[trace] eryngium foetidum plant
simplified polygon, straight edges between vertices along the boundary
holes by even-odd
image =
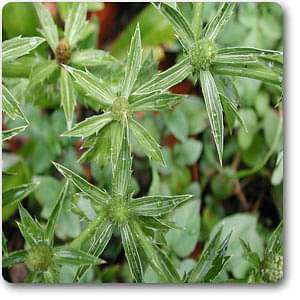
[[[166,215],[172,211],[179,205],[184,203],[190,199],[192,195],[166,196],[156,195],[137,198],[133,198],[129,191],[129,185],[131,177],[132,159],[128,142],[128,125],[126,117],[122,123],[122,137],[121,148],[113,169],[111,194],[89,183],[82,178],[58,163],[54,163],[56,167],[62,175],[72,182],[82,193],[85,198],[89,199],[96,214],[94,218],[90,219],[86,217],[87,223],[86,227],[77,238],[71,242],[71,247],[82,250],[90,255],[98,257],[103,252],[113,233],[117,229],[120,233],[127,260],[133,277],[136,282],[142,282],[143,278],[143,264],[141,258],[141,250],[148,262],[154,270],[164,282],[179,282],[180,280],[178,273],[170,260],[160,247],[157,246],[153,237],[153,232],[158,231],[163,232],[168,229],[172,228],[172,224],[165,219]],[[88,268],[83,267],[78,269],[76,274],[75,281],[80,281]]]
[[[27,54],[38,46],[46,40],[39,37],[16,37],[11,39],[4,41],[2,45],[2,62],[5,67],[9,66],[11,62],[15,62],[19,58]],[[17,100],[14,96],[5,85],[6,84],[2,83],[2,100],[3,110],[7,115],[10,118],[14,120],[17,118],[24,120],[27,124],[8,130],[2,131],[2,139],[3,141],[7,140],[26,129],[28,122],[24,114],[21,109]],[[5,78],[2,79],[5,81]]]
[[[45,228],[42,227],[36,219],[35,221],[23,206],[19,203],[19,212],[21,220],[18,226],[25,240],[28,247],[26,250],[20,250],[4,254],[2,262],[2,268],[10,267],[19,263],[25,263],[29,271],[25,281],[31,283],[41,282],[42,283],[60,283],[60,269],[62,265],[88,266],[98,264],[102,262],[99,258],[93,256],[85,252],[66,246],[60,246],[54,247],[53,245],[55,225],[59,217],[67,194],[69,184],[67,180],[52,211]]]
[[[230,18],[235,7],[235,3],[223,3],[216,14],[208,24],[202,30],[202,15],[203,3],[193,3],[193,16],[191,20],[187,20],[179,5],[175,4],[161,3],[155,5],[160,12],[169,19],[172,24],[177,37],[183,48],[184,58],[176,65],[168,71],[175,70],[182,75],[181,80],[188,76],[192,76],[195,82],[200,82],[212,131],[220,162],[222,163],[224,133],[223,116],[223,109],[229,126],[232,127],[236,117],[242,124],[242,120],[237,111],[237,103],[233,95],[220,79],[216,81],[216,75],[221,75],[245,77],[256,79],[269,84],[280,86],[282,82],[283,57],[282,52],[246,47],[240,47],[218,48],[216,40],[223,28]],[[231,80],[229,90],[236,90]]]
[[[139,25],[137,25],[136,29],[131,41],[131,44],[126,63],[124,76],[119,84],[117,92],[109,83],[104,83],[102,79],[96,77],[87,71],[83,71],[66,66],[64,67],[72,76],[80,87],[85,91],[86,95],[98,100],[103,106],[104,113],[88,118],[81,122],[75,125],[76,126],[62,135],[65,136],[79,137],[86,138],[92,136],[88,141],[90,146],[88,151],[92,151],[97,146],[98,136],[101,144],[105,144],[109,147],[108,152],[112,154],[112,162],[116,161],[122,140],[125,133],[122,129],[122,123],[125,118],[128,122],[130,130],[148,157],[153,160],[164,163],[164,160],[159,145],[146,129],[133,117],[136,112],[155,111],[170,107],[180,100],[180,95],[172,94],[165,91],[173,85],[173,80],[169,80],[167,76],[164,83],[161,82],[162,73],[155,76],[151,82],[160,82],[153,87],[148,87],[149,82],[140,84],[139,75],[143,73],[142,64],[142,54],[141,39]],[[171,77],[176,79],[180,74],[174,73],[169,74]],[[108,141],[105,139],[108,135]]]
[[[61,101],[67,123],[68,128],[71,128],[76,100],[76,95],[71,76],[66,71],[62,66],[63,64],[81,67],[88,67],[100,65],[112,59],[110,55],[104,51],[97,49],[90,49],[82,50],[78,49],[78,43],[84,36],[85,30],[87,26],[86,18],[87,10],[87,3],[83,2],[74,2],[71,7],[67,18],[65,22],[64,32],[62,37],[59,36],[58,29],[50,13],[42,3],[34,3],[35,8],[42,28],[41,33],[45,38],[52,51],[53,59],[44,60],[34,67],[29,78],[28,92],[30,93],[37,85],[41,84],[48,78],[59,71],[59,85]]]

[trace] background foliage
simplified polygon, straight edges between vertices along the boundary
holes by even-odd
[[[194,200],[178,208],[170,218],[180,229],[170,229],[166,235],[168,253],[182,275],[194,266],[205,245],[223,224],[222,238],[231,232],[227,255],[233,255],[215,281],[235,280],[248,281],[253,273],[240,241],[241,237],[262,261],[268,238],[283,218],[283,174],[282,141],[274,148],[273,143],[280,117],[278,113],[282,96],[280,90],[256,80],[235,78],[235,82],[240,96],[240,112],[245,122],[248,132],[239,124],[235,123],[232,136],[226,126],[222,169],[219,164],[209,125],[202,94],[199,85],[193,86],[190,78],[170,89],[176,93],[189,95],[172,110],[165,110],[159,113],[140,113],[135,116],[162,145],[166,166],[155,163],[151,165],[139,145],[134,140],[132,149],[135,155],[131,187],[136,197],[147,193],[168,195],[189,193],[194,196]],[[12,75],[4,81],[18,101],[30,124],[25,131],[3,144],[3,170],[11,175],[3,176],[3,191],[19,185],[40,182],[33,192],[24,198],[23,205],[42,223],[46,222],[59,196],[63,183],[51,161],[56,161],[100,187],[110,188],[111,184],[111,170],[95,157],[90,163],[77,161],[83,152],[81,141],[60,136],[67,128],[54,75],[46,80],[47,85],[37,85],[29,96],[26,92],[31,60],[39,61],[48,57],[47,48],[43,43],[31,54],[23,58],[23,78],[13,78],[14,68],[3,69],[4,74]],[[175,38],[171,24],[152,6],[145,3],[107,4],[88,8],[89,30],[80,42],[81,49],[98,48],[107,50],[117,58],[124,59],[129,48],[131,37],[138,21],[141,31],[142,45],[146,54],[152,51],[156,62],[160,69],[166,69],[181,59],[181,46]],[[245,46],[279,50],[283,48],[283,28],[281,8],[277,4],[267,3],[240,3],[217,43],[222,46]],[[115,233],[101,257],[108,263],[90,269],[84,280],[88,282],[132,282],[119,235]],[[38,19],[31,3],[8,3],[3,10],[3,40],[18,36],[38,36]],[[62,245],[78,235],[81,227],[80,217],[71,208],[71,199],[66,200],[55,230],[55,243]],[[8,251],[23,249],[23,241],[15,221],[19,219],[16,205],[3,206],[3,231],[8,240]],[[77,97],[76,117],[79,122],[94,113],[91,109],[98,110],[97,103],[81,95]],[[27,271],[23,264],[4,270],[4,277],[10,281],[23,281]],[[120,76],[118,67],[111,73],[103,66],[90,68],[94,74],[103,76],[114,84]],[[61,31],[66,14],[66,6],[53,4],[49,7]],[[204,4],[204,24],[217,12],[218,4]],[[22,120],[12,120],[3,115],[3,129],[14,128],[23,125]],[[72,267],[65,265],[60,275],[61,282],[71,282]],[[159,282],[152,268],[147,267],[143,281],[148,282]],[[187,3],[185,15],[189,15],[189,7]],[[240,177],[231,176],[237,171]]]

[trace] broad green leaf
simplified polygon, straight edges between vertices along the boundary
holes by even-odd
[[[114,224],[108,219],[100,216],[91,222],[84,231],[80,234],[79,238],[74,240],[71,245],[73,247],[80,247],[81,245],[81,250],[87,253],[96,257],[99,257],[102,253],[110,240],[112,235],[115,228]],[[88,269],[88,267],[82,267],[78,269],[74,278],[75,281],[81,281]]]
[[[19,106],[19,104],[17,100],[16,99],[6,87],[5,85],[2,85],[2,100],[3,110],[7,113],[10,118],[14,120],[18,117],[25,120],[27,119],[25,117]]]
[[[68,16],[65,23],[65,37],[68,41],[71,47],[75,47],[77,42],[84,27],[86,23],[87,5],[85,2],[74,2],[68,14]]]
[[[280,116],[274,110],[270,109],[266,113],[263,122],[263,129],[265,141],[268,147],[271,148],[276,135],[278,125]]]
[[[214,139],[217,149],[219,160],[222,166],[223,144],[224,133],[223,116],[223,111],[219,95],[214,79],[212,75],[209,71],[200,71],[200,80],[205,102],[208,115]]]
[[[257,226],[257,217],[253,215],[246,213],[239,213],[223,218],[219,223],[215,225],[211,232],[210,237],[212,238],[221,227],[223,228],[220,239],[224,240],[229,233],[231,233],[231,237],[228,244],[227,255],[232,256],[226,265],[226,270],[231,271],[236,278],[242,278],[246,275],[249,270],[249,264],[243,256],[243,249],[239,239],[242,238],[246,242],[248,242],[251,246],[252,250],[256,252],[261,258],[263,250],[263,243],[262,239],[258,233],[256,228]]]
[[[72,129],[62,134],[62,136],[76,137],[80,137],[85,138],[94,134],[98,134],[99,131],[113,120],[112,114],[111,112],[107,112],[100,115],[96,115],[85,119],[85,120],[81,122],[76,124]]]
[[[29,83],[27,89],[29,94],[32,93],[34,87],[38,86],[37,85],[42,83],[54,73],[54,71],[58,69],[58,66],[56,62],[57,61],[51,60],[47,61],[42,62],[33,68],[30,75],[29,79]]]
[[[266,67],[262,65],[244,63],[243,65],[230,65],[218,64],[216,63],[212,65],[211,71],[215,74],[232,76],[236,76],[250,78],[262,81],[266,83],[278,85],[280,86],[282,82],[282,76],[273,71],[272,68]]]
[[[72,127],[72,123],[73,117],[76,101],[75,97],[75,93],[71,77],[67,71],[62,68],[61,69],[60,83],[61,101],[64,110],[65,116],[67,123],[67,127],[69,131]]]
[[[170,68],[154,76],[152,80],[149,81],[137,89],[134,93],[135,95],[152,93],[153,92],[164,91],[182,81],[192,73],[192,67],[189,62],[189,58],[187,57],[182,60]]]
[[[58,31],[53,19],[49,11],[44,5],[43,3],[34,3],[34,6],[36,11],[39,18],[40,23],[42,27],[41,32],[47,41],[49,45],[55,54],[55,52],[59,42]]]
[[[25,198],[37,187],[38,183],[28,183],[30,184],[26,184],[20,185],[4,191],[2,193],[2,207],[12,205],[19,202]]]
[[[129,203],[129,208],[134,214],[144,216],[151,216],[156,217],[164,215],[172,211],[178,206],[188,201],[192,196],[190,195],[165,196],[154,195],[152,196],[147,196],[139,198],[132,199]]]
[[[223,29],[225,25],[229,20],[234,10],[236,4],[232,2],[225,2],[220,7],[217,13],[211,21],[210,21],[205,29],[205,38],[212,40],[214,40],[217,36]]]
[[[121,234],[122,242],[130,269],[131,272],[136,282],[142,282],[143,276],[143,271],[140,256],[138,251],[138,247],[137,245],[138,241],[137,237],[134,236],[134,234],[131,229],[129,224],[123,224],[125,225],[120,226],[120,230]]]
[[[140,112],[151,111],[158,111],[167,108],[171,108],[176,104],[183,98],[182,95],[171,94],[167,93],[163,93],[159,94],[155,93],[150,93],[152,94],[147,94],[139,96],[137,96],[133,103],[130,104],[130,110],[133,112],[137,112],[142,111]]]
[[[41,227],[40,226],[31,216],[26,209],[24,209],[22,205],[20,203],[18,204],[19,208],[19,212],[21,220],[21,223],[18,223],[20,229],[26,241],[32,246],[44,240],[43,232]]]
[[[19,250],[10,253],[2,258],[2,268],[7,268],[13,266],[13,265],[21,263],[25,261],[27,256],[27,251],[25,250]]]
[[[127,125],[124,129],[121,148],[118,155],[117,161],[113,170],[112,189],[114,195],[122,197],[126,196],[128,192],[128,187],[130,182],[131,176],[132,158],[131,156],[129,143],[128,138],[128,130]]]
[[[131,43],[126,63],[124,79],[122,86],[121,95],[122,96],[127,99],[130,96],[131,92],[140,70],[142,62],[142,54],[141,39],[139,25],[137,25],[136,28],[135,32],[131,40]]]
[[[8,140],[18,134],[25,130],[28,126],[29,125],[24,125],[26,126],[22,126],[7,130],[2,131],[2,141],[4,141]]]
[[[55,261],[59,264],[69,264],[81,266],[84,265],[94,265],[99,264],[104,261],[102,261],[98,258],[88,254],[85,252],[77,249],[64,247],[58,247],[54,248],[54,257]]]
[[[65,167],[57,163],[53,162],[54,165],[57,169],[65,178],[70,180],[75,186],[89,197],[93,201],[94,201],[100,205],[106,205],[108,200],[110,200],[110,196],[106,192],[95,186],[91,184],[81,177]]]
[[[178,256],[182,257],[186,257],[192,252],[196,245],[199,237],[200,223],[200,217],[199,213],[200,209],[200,200],[194,200],[187,203],[176,209],[173,214],[171,219],[178,228],[176,229],[172,229],[166,234],[166,238],[168,245]]]
[[[101,66],[101,65],[115,62],[115,60],[108,52],[98,49],[87,49],[85,50],[78,50],[73,53],[71,57],[71,61],[70,62],[75,65],[83,67],[90,67]]]
[[[113,93],[108,87],[101,79],[96,77],[87,71],[85,72],[68,66],[64,66],[65,69],[72,75],[75,80],[76,83],[80,86],[87,96],[89,96],[93,98],[99,102],[99,104],[106,106],[112,104],[114,99],[115,99],[115,95]]]
[[[7,62],[12,61],[22,56],[27,54],[38,46],[45,41],[45,39],[38,37],[23,37],[18,36],[18,37],[4,41],[2,45],[2,61],[3,63]]]
[[[175,8],[167,3],[160,3],[159,8],[159,9],[168,19],[172,24],[177,35],[177,37],[183,45],[185,49],[189,49],[193,44],[195,40],[195,38],[192,30],[190,25],[183,15],[182,15],[180,11]]]
[[[188,139],[180,143],[176,144],[174,148],[175,159],[177,164],[181,166],[192,165],[197,162],[200,156],[203,147],[201,142],[197,140],[193,139]]]
[[[54,232],[55,226],[59,217],[68,191],[69,181],[66,181],[66,182],[61,191],[57,201],[54,207],[48,220],[47,225],[45,231],[45,235],[44,237],[50,246],[51,245],[53,244]]]
[[[154,160],[163,163],[161,164],[165,164],[165,162],[159,145],[155,140],[143,126],[139,123],[133,119],[130,119],[129,125],[136,139],[150,160]]]

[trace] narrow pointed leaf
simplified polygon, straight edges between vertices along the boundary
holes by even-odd
[[[45,39],[38,37],[21,37],[20,36],[4,41],[2,45],[2,61],[3,63],[11,61],[13,61],[18,58],[27,54],[38,46],[45,41]]]
[[[65,167],[57,163],[53,162],[54,165],[57,169],[65,178],[70,180],[76,187],[88,196],[90,197],[90,199],[101,205],[106,205],[108,200],[110,200],[110,196],[106,192],[95,186],[91,184],[81,177]]]
[[[246,124],[241,116],[238,111],[236,104],[223,94],[220,94],[220,97],[224,111],[227,122],[230,132],[232,132],[235,122],[236,118],[238,120],[240,124],[244,129],[247,132]]]
[[[85,252],[77,249],[71,248],[61,247],[58,247],[54,248],[54,257],[55,261],[59,264],[68,264],[80,266],[85,265],[94,265],[99,264],[104,261],[102,261],[98,258],[88,254]]]
[[[124,130],[126,130],[124,122],[122,122],[122,124],[119,122],[113,122],[110,126],[110,132],[111,152],[111,161],[113,170],[115,169],[116,163],[117,163],[119,154],[122,146],[123,138],[124,134],[125,134]]]
[[[139,25],[137,25],[136,28],[135,32],[131,40],[131,43],[126,63],[125,73],[124,80],[122,86],[121,94],[124,98],[128,99],[138,75],[141,67],[142,61],[142,54],[141,39]]]
[[[5,85],[2,85],[2,101],[3,109],[11,119],[15,120],[18,117],[22,119],[26,120],[26,119],[22,111],[21,110],[18,102],[8,89],[7,89]]]
[[[84,49],[86,50],[81,50],[75,51],[72,55],[71,60],[70,62],[75,65],[83,67],[91,67],[109,64],[114,62],[116,61],[108,52],[98,49]]]
[[[181,12],[169,4],[165,3],[161,3],[159,8],[161,12],[165,15],[172,24],[176,33],[178,38],[186,49],[189,49],[192,45],[194,43],[195,39],[192,29],[190,25]]]
[[[26,209],[24,209],[22,205],[19,202],[19,212],[21,220],[21,222],[19,225],[20,231],[21,229],[22,234],[25,233],[25,234],[24,238],[29,237],[28,241],[26,240],[32,247],[32,243],[36,244],[37,243],[43,241],[44,237],[44,235],[42,229],[38,223],[33,219]]]
[[[101,79],[96,77],[90,73],[86,71],[86,72],[70,67],[66,66],[63,67],[72,75],[75,80],[75,81],[85,93],[88,96],[93,98],[98,101],[101,105],[107,106],[112,104],[114,99],[115,99],[115,95],[113,93],[108,87]]]
[[[155,140],[143,126],[139,123],[133,119],[131,119],[129,124],[132,131],[139,144],[140,144],[143,150],[149,158],[150,160],[154,160],[163,163],[161,164],[165,164],[164,158],[159,145]]]
[[[200,80],[205,102],[208,115],[214,139],[219,157],[220,163],[222,166],[223,144],[224,127],[223,124],[223,111],[219,95],[214,79],[209,71],[200,71]]]
[[[29,126],[27,125],[23,125],[25,126],[22,126],[11,129],[3,131],[2,132],[2,141],[4,141],[8,140],[13,137],[22,132]]]
[[[61,68],[60,84],[61,100],[62,105],[64,110],[65,116],[67,122],[67,126],[69,130],[71,129],[72,125],[73,116],[76,102],[75,95],[75,93],[73,85],[72,80],[68,72]]]
[[[25,198],[31,193],[32,193],[35,188],[36,188],[38,184],[36,183],[28,183],[30,184],[25,184],[14,187],[8,190],[2,192],[2,207],[7,206],[15,204],[19,202]]]
[[[19,250],[10,253],[2,258],[2,268],[5,268],[13,266],[13,265],[21,263],[25,261],[27,256],[27,251],[25,250]]]
[[[129,207],[132,212],[137,215],[147,216],[151,216],[156,217],[161,216],[170,212],[179,205],[184,203],[191,199],[192,195],[179,195],[177,196],[147,196],[139,198],[133,199],[129,202]]]
[[[144,233],[141,228],[139,224],[135,221],[132,227],[135,234],[139,238],[138,241],[144,252],[150,265],[155,272],[163,282],[170,283],[179,283],[177,282],[181,280],[180,279],[178,274],[174,274],[174,270],[172,267],[170,270],[170,264],[163,261],[161,256],[158,252],[152,240],[149,239]]]
[[[87,5],[87,3],[83,2],[73,2],[72,5],[65,23],[65,37],[68,41],[72,48],[75,47],[77,42],[80,37],[80,33],[81,33],[86,23]]]
[[[57,47],[59,42],[58,31],[53,19],[50,13],[46,8],[44,4],[36,2],[34,5],[36,11],[41,25],[42,27],[41,33],[45,38],[53,51],[55,53]]]
[[[27,89],[29,93],[33,91],[31,90],[38,85],[42,83],[51,76],[54,72],[54,71],[58,69],[58,65],[57,64],[54,60],[49,60],[51,61],[46,61],[42,62],[32,69],[32,70],[31,74],[29,78],[29,83]]]
[[[47,225],[45,231],[45,239],[48,243],[50,245],[54,244],[53,243],[54,234],[55,226],[59,217],[68,191],[69,181],[66,181],[66,182],[62,189],[60,193],[57,201],[52,211],[48,220]]]
[[[257,253],[251,250],[251,248],[248,242],[243,240],[244,239],[240,239],[240,242],[242,246],[243,250],[243,255],[245,259],[249,262],[251,266],[257,269],[259,269],[260,265],[261,264],[260,259]]]
[[[152,80],[149,81],[137,89],[133,94],[146,94],[160,91],[164,91],[177,84],[181,82],[192,73],[192,67],[189,62],[189,58],[185,58],[178,63],[165,71],[161,72],[154,76]]]
[[[202,2],[194,2],[193,4],[194,8],[193,9],[194,13],[193,14],[192,25],[192,29],[196,40],[200,38],[201,36],[203,21],[203,13],[204,3]]]
[[[48,284],[55,284],[60,282],[60,270],[59,270],[57,265],[53,265],[55,266],[50,267],[47,271],[42,273],[43,278],[42,282]]]
[[[136,282],[142,282],[143,276],[143,271],[137,244],[137,237],[135,237],[129,225],[130,224],[125,224],[120,227],[122,242],[125,252],[128,264],[131,272]]]
[[[226,24],[229,20],[234,10],[236,4],[233,2],[226,2],[222,4],[214,18],[212,20],[207,26],[205,33],[205,38],[212,40],[214,40],[217,36],[223,29]]]
[[[128,191],[128,187],[130,182],[131,176],[132,159],[129,146],[128,135],[128,129],[126,125],[124,126],[126,126],[123,130],[122,145],[118,155],[118,158],[115,167],[113,171],[112,188],[113,194],[116,195],[121,196],[121,197],[126,195]]]
[[[246,64],[235,66],[237,65],[230,65],[214,63],[212,66],[211,70],[214,74],[223,75],[243,77],[250,78],[262,81],[266,83],[278,85],[282,85],[282,75],[277,73],[272,70],[274,69],[261,65],[254,64],[250,64],[244,63]]]
[[[88,118],[81,122],[76,124],[72,129],[62,134],[62,136],[76,137],[80,137],[84,138],[94,134],[98,134],[99,131],[113,120],[113,117],[111,112],[107,112],[100,115],[96,115]]]
[[[134,102],[130,104],[130,110],[133,112],[137,112],[142,111],[140,112],[149,111],[158,111],[167,108],[171,108],[176,104],[183,98],[182,95],[180,95],[165,93],[160,94],[154,93],[150,93],[152,94],[147,94],[139,96],[136,96],[137,99],[133,101]]]
[[[115,228],[114,224],[110,220],[106,218],[98,217],[88,225],[88,227],[80,234],[79,239],[75,239],[72,243],[72,247],[78,247],[82,245],[82,250],[91,255],[95,257],[99,257],[102,253],[110,240],[112,235]],[[82,279],[89,267],[88,266],[84,266],[79,268],[75,276],[74,281],[78,282]],[[80,241],[77,244],[76,240]]]

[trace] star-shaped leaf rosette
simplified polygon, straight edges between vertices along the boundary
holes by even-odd
[[[169,70],[176,69],[178,73],[181,73],[182,77],[177,79],[183,80],[188,76],[193,77],[195,82],[200,81],[209,120],[221,165],[222,163],[224,131],[223,118],[223,110],[230,130],[234,127],[235,118],[243,125],[243,121],[238,112],[238,94],[233,82],[230,78],[232,76],[245,77],[255,79],[274,86],[274,88],[281,88],[283,68],[283,56],[282,52],[246,47],[238,47],[218,48],[216,42],[217,38],[222,31],[226,23],[229,21],[236,4],[232,2],[224,2],[210,22],[202,29],[202,17],[203,3],[193,3],[193,11],[192,16],[185,14],[181,7],[180,3],[158,3],[153,5],[171,22],[178,39],[183,48],[183,59]],[[228,75],[224,83],[224,75]],[[149,82],[149,88],[151,91],[152,86]]]
[[[122,130],[122,123],[125,118],[128,122],[130,131],[134,136],[149,159],[164,163],[163,156],[159,145],[146,129],[134,118],[136,112],[157,111],[166,108],[171,107],[180,100],[182,96],[167,92],[167,89],[182,80],[182,69],[178,73],[174,69],[170,72],[169,70],[155,74],[150,83],[139,80],[143,73],[142,53],[141,40],[139,25],[137,25],[135,32],[132,38],[125,67],[125,72],[117,90],[101,79],[96,77],[87,71],[83,71],[67,66],[65,68],[75,80],[75,81],[88,96],[98,100],[103,106],[104,113],[90,117],[77,124],[70,130],[64,133],[63,136],[76,137],[81,137],[86,139],[84,147],[89,148],[84,155],[88,155],[91,151],[97,151],[98,146],[107,147],[107,152],[111,153],[112,162],[116,161],[124,133]]]
[[[166,220],[166,216],[178,206],[188,201],[192,195],[165,196],[157,195],[138,198],[133,198],[129,188],[131,177],[132,159],[128,142],[128,126],[127,119],[123,119],[122,126],[123,135],[119,153],[112,176],[112,185],[111,194],[91,184],[70,170],[57,163],[54,164],[60,173],[74,184],[81,192],[82,198],[90,202],[95,213],[94,216],[87,215],[86,211],[78,204],[76,208],[82,211],[83,217],[86,221],[86,226],[79,236],[72,241],[70,246],[83,251],[90,255],[98,257],[103,251],[111,238],[114,231],[118,230],[120,233],[127,260],[133,277],[136,282],[142,282],[143,278],[143,261],[140,257],[146,257],[145,262],[148,262],[154,270],[164,282],[177,282],[181,279],[175,268],[170,260],[160,247],[153,241],[153,235],[149,232],[164,232],[172,227],[172,223]],[[89,267],[83,267],[78,269],[74,280],[79,282]]]
[[[35,8],[40,22],[41,28],[40,32],[45,38],[52,51],[52,55],[55,59],[45,59],[33,68],[29,79],[28,92],[29,94],[39,85],[43,84],[45,80],[55,76],[58,72],[59,76],[58,81],[59,85],[61,104],[63,108],[68,128],[72,127],[73,118],[76,101],[76,95],[71,76],[66,71],[62,66],[63,64],[85,68],[98,66],[104,64],[111,63],[113,59],[107,52],[99,49],[86,49],[82,50],[78,49],[78,43],[84,36],[87,26],[86,16],[87,14],[87,2],[73,2],[65,22],[63,36],[60,38],[58,29],[50,13],[42,3],[34,3]]]
[[[2,267],[7,268],[19,263],[25,263],[28,268],[29,272],[25,281],[29,283],[59,283],[60,269],[62,265],[88,266],[102,263],[103,261],[85,252],[66,246],[53,246],[55,225],[60,215],[68,190],[69,182],[67,181],[62,189],[58,199],[52,211],[45,228],[40,225],[38,221],[33,219],[26,209],[19,203],[19,212],[21,220],[18,224],[18,226],[26,242],[28,248],[24,250],[20,250],[8,253],[3,258],[2,263]]]

